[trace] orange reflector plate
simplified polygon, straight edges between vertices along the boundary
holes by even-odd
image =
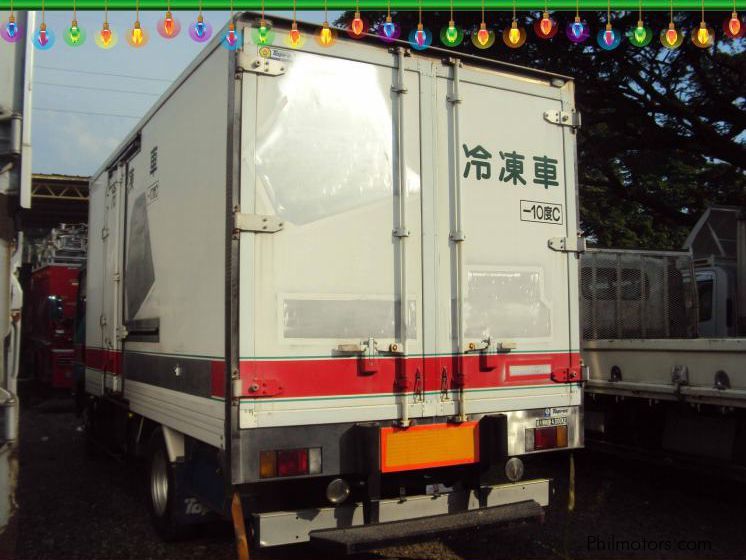
[[[394,472],[474,463],[479,461],[479,431],[477,422],[467,422],[460,424],[438,424],[415,426],[407,428],[381,428],[381,472]]]

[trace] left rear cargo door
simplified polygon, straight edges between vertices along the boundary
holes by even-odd
[[[275,233],[243,232],[241,240],[241,322],[240,337],[242,394],[252,414],[242,414],[242,427],[352,422],[422,416],[425,410],[423,352],[419,124],[419,78],[414,61],[405,75],[406,94],[391,90],[397,79],[397,57],[385,50],[347,44],[317,52],[298,52],[273,48],[258,49],[252,56],[266,60],[277,74],[248,72],[243,75],[241,213],[269,218]],[[398,174],[400,153],[403,157],[406,205],[401,221]],[[403,149],[398,149],[398,126],[403,125]],[[393,230],[406,229],[410,235],[400,240]],[[398,103],[403,103],[403,122],[398,121]],[[403,315],[400,301],[406,301]],[[249,60],[241,66],[251,68]]]

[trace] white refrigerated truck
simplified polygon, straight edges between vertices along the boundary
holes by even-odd
[[[88,254],[85,387],[90,396],[86,417],[91,438],[123,451],[148,452],[150,505],[157,528],[168,537],[211,511],[246,520],[256,544],[270,546],[311,540],[353,551],[455,528],[541,518],[550,498],[550,481],[539,457],[546,452],[583,446],[581,368],[579,353],[575,115],[572,79],[436,49],[417,54],[398,44],[340,39],[328,49],[308,38],[301,49],[286,47],[289,22],[274,21],[274,46],[257,46],[249,41],[250,14],[234,20],[244,45],[234,53],[213,40],[165,93],[90,181],[90,245]]]

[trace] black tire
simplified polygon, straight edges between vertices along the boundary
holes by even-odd
[[[158,427],[152,434],[148,445],[147,478],[147,498],[151,519],[158,535],[165,541],[181,540],[187,536],[187,526],[175,522],[175,480],[173,464],[169,461],[168,454],[162,429]]]

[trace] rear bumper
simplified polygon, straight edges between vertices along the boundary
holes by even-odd
[[[394,499],[380,500],[379,524],[364,524],[363,503],[354,503],[336,507],[254,514],[252,518],[257,543],[264,547],[311,541],[346,552],[361,552],[381,545],[477,527],[491,526],[521,521],[540,520],[549,502],[550,482],[547,478],[522,482],[487,486],[481,486],[479,490],[459,491],[444,494],[408,497],[404,500]]]
[[[311,542],[337,554],[351,554],[365,552],[383,546],[398,545],[411,540],[468,530],[478,527],[498,526],[516,522],[534,520],[538,521],[543,518],[544,510],[539,504],[532,500],[509,505],[490,507],[458,513],[344,529],[332,529],[311,532]]]

